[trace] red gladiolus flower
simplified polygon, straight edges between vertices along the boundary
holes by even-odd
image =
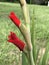
[[[17,16],[16,16],[14,12],[11,12],[9,16],[9,17],[17,27],[20,27],[21,22],[20,21]]]
[[[8,42],[10,42],[17,46],[22,52],[25,46],[25,43],[18,38],[15,33],[11,32],[9,36],[7,37],[9,38]]]

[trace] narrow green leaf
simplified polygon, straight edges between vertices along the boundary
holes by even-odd
[[[36,62],[39,54],[39,52],[40,48],[38,48],[36,52]]]
[[[49,42],[47,42],[46,49],[44,55],[42,56],[40,60],[39,65],[46,65],[47,58],[48,56],[49,46]]]
[[[43,55],[42,65],[46,65],[47,56],[48,56],[49,47],[49,43],[48,41],[46,48],[46,50],[44,56]]]
[[[22,53],[22,65],[28,65],[28,63],[26,57],[24,53]]]
[[[36,45],[34,41],[35,37],[34,26],[35,25],[34,22],[34,15],[35,17],[34,12],[33,10],[33,15],[31,25],[31,38],[33,49],[33,56],[35,63],[36,61]]]

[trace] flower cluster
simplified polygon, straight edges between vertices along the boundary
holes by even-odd
[[[9,36],[7,37],[9,38],[8,42],[10,42],[17,46],[21,51],[23,51],[25,46],[25,43],[18,38],[15,33],[11,32]],[[15,14],[14,12],[11,12],[9,16],[9,17],[15,25],[19,28],[21,24],[20,20],[18,18]]]

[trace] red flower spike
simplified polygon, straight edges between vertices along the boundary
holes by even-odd
[[[14,12],[11,12],[9,16],[9,17],[17,27],[20,27],[21,22],[20,21],[17,16],[16,16]]]
[[[22,52],[25,46],[25,43],[18,38],[15,33],[11,32],[9,36],[7,37],[9,38],[8,42],[10,42],[17,46]]]

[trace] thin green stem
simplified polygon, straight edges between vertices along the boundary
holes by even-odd
[[[33,50],[29,51],[29,57],[30,65],[35,65],[33,57],[32,51]]]
[[[30,19],[28,10],[26,2],[26,0],[20,0],[20,4],[24,15],[25,24],[27,24],[25,26],[21,25],[20,27],[20,31],[21,31],[26,42],[27,48],[27,52],[29,53],[27,53],[29,58],[29,62],[27,62],[31,64],[29,65],[35,65],[33,57],[33,55],[32,51],[33,53],[32,48],[31,38],[30,31]],[[25,62],[25,61],[24,60],[24,62]]]

